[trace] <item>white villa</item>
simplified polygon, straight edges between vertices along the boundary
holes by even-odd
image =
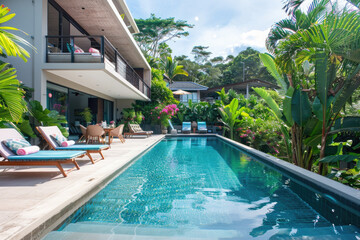
[[[31,57],[26,64],[20,59],[9,57],[8,61],[18,70],[18,79],[27,86],[34,89],[34,99],[40,101],[43,106],[51,110],[56,110],[67,116],[70,127],[82,119],[80,115],[84,108],[89,107],[94,115],[93,122],[99,122],[103,120],[108,122],[119,118],[121,109],[128,107],[136,100],[150,101],[151,69],[131,34],[139,31],[133,18],[124,0],[34,0],[30,1],[18,0],[6,0],[2,3],[17,15],[7,24],[25,31],[29,35],[24,37],[36,47],[36,52],[31,52]]]

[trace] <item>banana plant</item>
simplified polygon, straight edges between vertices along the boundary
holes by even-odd
[[[228,105],[222,105],[222,106],[218,108],[221,117],[220,121],[224,124],[224,128],[229,131],[230,135],[230,139],[234,140],[234,130],[236,125],[239,121],[239,119],[238,119],[241,114],[241,110],[239,108],[239,104],[238,99],[234,98]]]

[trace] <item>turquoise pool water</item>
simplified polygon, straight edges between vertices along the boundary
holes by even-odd
[[[350,224],[356,217],[330,202],[313,192],[245,154],[232,146],[217,138],[197,138],[187,137],[165,139],[150,150],[70,217],[58,231],[52,232],[44,239],[135,239],[148,239],[218,239],[360,239],[359,228]]]

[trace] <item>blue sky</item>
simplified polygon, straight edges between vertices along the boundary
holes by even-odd
[[[175,56],[182,55],[190,55],[191,50],[195,45],[209,46],[209,50],[213,53],[212,57],[219,56],[226,56],[230,54],[237,55],[238,52],[249,46],[263,52],[266,51],[265,46],[265,39],[271,26],[276,22],[287,17],[282,8],[282,0],[183,0],[127,0],[127,4],[134,18],[140,18],[147,19],[152,12],[158,17],[164,18],[173,17],[176,19],[186,20],[190,23],[196,25],[189,32],[190,36],[169,43]]]

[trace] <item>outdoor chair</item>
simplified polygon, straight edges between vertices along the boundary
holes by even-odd
[[[67,174],[75,169],[80,169],[75,159],[85,156],[86,152],[84,151],[57,151],[59,152],[51,151],[41,150],[35,153],[30,154],[26,155],[17,155],[6,146],[2,141],[9,139],[17,139],[26,140],[16,129],[12,128],[0,128],[0,154],[4,159],[0,162],[0,166],[56,166],[60,171],[64,177],[67,177]],[[76,166],[66,171],[62,168],[62,164],[72,164]]]
[[[78,141],[78,142],[82,142],[82,141],[86,142],[87,140],[87,135],[86,130],[88,129],[84,126],[80,124],[79,126],[82,134]]]
[[[59,144],[51,136],[55,134],[59,135],[62,134],[60,130],[57,126],[38,126],[36,128],[48,144],[52,150],[79,150],[86,151],[86,155],[88,156],[90,160],[93,164],[99,160],[105,159],[102,153],[103,150],[106,150],[110,148],[109,145],[99,144],[77,144],[65,147],[59,146]],[[95,159],[94,160],[90,153],[99,153],[101,157],[100,159]],[[102,129],[99,125],[98,127]]]
[[[182,125],[182,133],[190,133],[191,131],[191,123],[189,122],[183,122]]]
[[[142,135],[148,137],[152,135],[153,133],[153,131],[146,131],[142,130],[142,129],[139,124],[129,124],[129,131],[131,132],[125,133],[124,134],[125,137],[128,136],[130,137],[136,135]]]
[[[87,128],[86,134],[87,138],[87,143],[101,143],[99,144],[105,143],[105,132],[103,128],[101,126],[97,125],[89,125]]]
[[[125,143],[125,140],[122,134],[123,134],[124,124],[122,124],[120,125],[114,129],[110,131],[109,138],[110,138],[109,142],[112,143],[113,139],[113,137],[118,137],[121,142],[124,143]]]
[[[198,132],[201,133],[207,133],[207,129],[206,122],[197,122]]]

